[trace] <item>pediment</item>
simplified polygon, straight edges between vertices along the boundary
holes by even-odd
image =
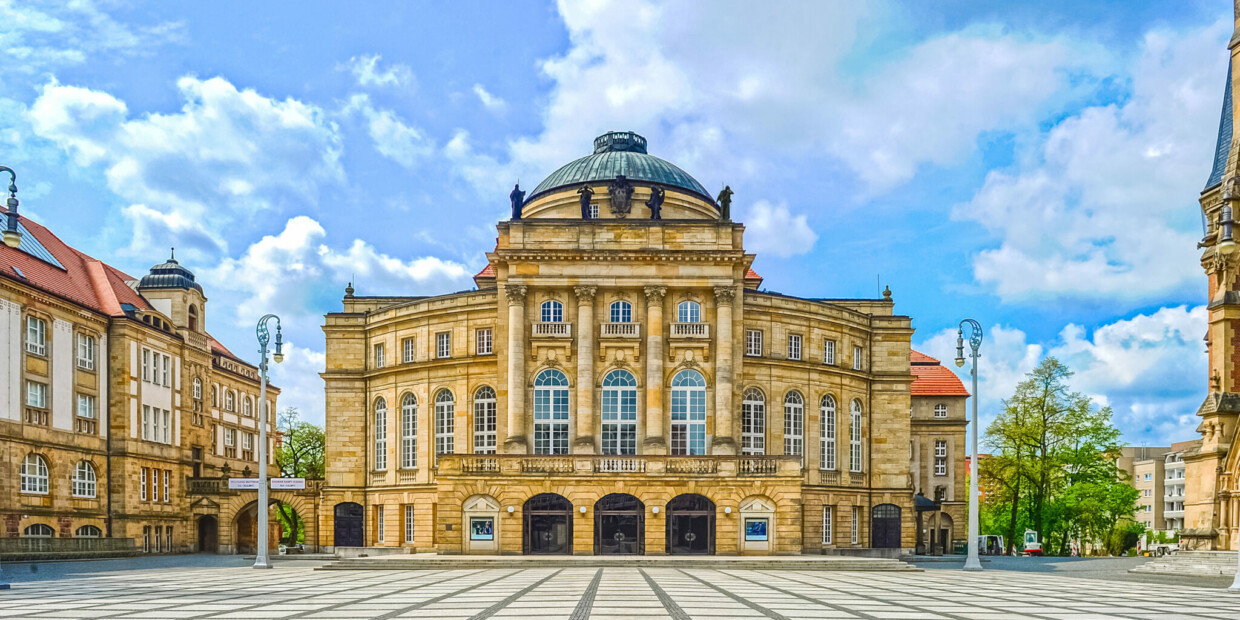
[[[499,503],[492,497],[484,495],[470,497],[464,504],[464,510],[474,512],[499,512]]]
[[[208,509],[218,513],[219,504],[207,497],[201,497],[190,504],[191,511],[199,509]]]
[[[775,507],[773,503],[765,498],[756,497],[744,500],[740,506],[740,511],[745,512],[775,512]]]

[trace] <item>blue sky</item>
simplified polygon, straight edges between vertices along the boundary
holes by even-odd
[[[968,315],[987,328],[982,369],[984,418],[1043,355],[1056,354],[1077,371],[1073,386],[1112,406],[1128,442],[1158,444],[1195,437],[1195,409],[1205,394],[1205,282],[1194,245],[1201,233],[1196,197],[1209,173],[1233,23],[1225,2],[860,3],[620,2],[264,3],[19,2],[0,0],[0,162],[18,169],[23,209],[79,248],[139,276],[173,247],[208,289],[208,328],[235,352],[252,359],[253,322],[266,311],[281,314],[292,352],[274,378],[285,390],[282,402],[321,422],[322,313],[334,310],[350,277],[361,294],[431,294],[469,288],[507,208],[507,190],[515,180],[530,188],[561,164],[589,152],[595,134],[630,129],[648,137],[651,152],[681,165],[712,191],[728,183],[766,287],[789,294],[828,297],[874,296],[880,284],[893,289],[899,312],[914,316],[915,346],[944,360],[953,356],[955,323]]]

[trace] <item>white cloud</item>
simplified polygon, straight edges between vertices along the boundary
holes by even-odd
[[[473,91],[485,108],[494,113],[501,114],[506,110],[507,105],[505,101],[501,98],[492,94],[481,85],[476,83],[473,87]]]
[[[747,210],[743,219],[746,229],[746,242],[748,250],[780,257],[788,257],[805,253],[811,250],[819,236],[808,226],[807,218],[805,214],[793,215],[784,203],[772,204],[765,200],[758,200]]]
[[[382,56],[378,54],[351,57],[347,65],[358,85],[365,87],[393,87],[414,85],[415,81],[413,72],[409,67],[399,64],[390,65],[387,69],[381,69],[379,65]]]
[[[269,364],[272,384],[282,389],[277,406],[281,410],[290,406],[298,408],[302,419],[322,426],[325,422],[325,385],[320,375],[325,369],[325,351],[300,347],[297,343],[286,340],[284,347],[285,359],[281,364]]]
[[[1140,54],[1131,67],[1132,97],[1123,103],[1089,107],[1057,123],[1011,170],[990,172],[985,183],[970,202],[955,207],[953,218],[978,222],[1000,238],[999,245],[980,252],[973,260],[974,277],[1006,300],[1059,297],[1148,299],[1194,291],[1201,278],[1195,243],[1199,237],[1195,199],[1207,176],[1218,119],[1227,57],[1219,52],[1231,31],[1231,23],[1221,21],[1206,28],[1184,32],[1151,32],[1145,36]]]
[[[419,161],[431,155],[434,150],[434,145],[425,135],[423,131],[407,124],[390,109],[376,109],[366,94],[357,94],[352,96],[343,111],[347,114],[354,112],[360,113],[366,122],[368,134],[378,152],[407,168],[411,168]]]

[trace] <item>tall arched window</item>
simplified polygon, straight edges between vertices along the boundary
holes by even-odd
[[[701,312],[700,305],[696,302],[687,300],[679,303],[677,311],[677,321],[683,323],[696,323],[701,321]]]
[[[234,392],[226,389],[225,392],[225,410],[231,412],[235,410],[235,399]]]
[[[615,301],[610,306],[610,321],[614,323],[628,323],[632,321],[632,305],[626,301]]]
[[[253,402],[249,395],[243,396],[243,415],[247,417],[253,417],[254,414],[253,409]]]
[[[765,454],[765,398],[763,393],[756,388],[749,388],[743,393],[742,410],[742,454],[760,455]]]
[[[851,406],[850,441],[850,471],[855,472],[860,472],[862,468],[862,431],[861,427],[862,423],[862,405],[860,400],[854,399]]]
[[[496,452],[497,444],[497,437],[496,433],[497,423],[496,396],[495,390],[488,386],[484,386],[476,390],[474,397],[474,453],[481,454],[492,454]]]
[[[671,391],[671,447],[673,455],[706,455],[706,383],[704,377],[695,370],[686,369],[680,371],[673,377]]]
[[[386,470],[387,466],[387,435],[386,431],[387,425],[387,412],[386,401],[382,396],[376,399],[374,407],[374,470]]]
[[[820,419],[821,452],[820,461],[820,469],[827,470],[836,470],[836,404],[834,398],[830,395],[824,395],[821,400]]]
[[[87,461],[83,460],[76,465],[74,475],[72,482],[73,496],[75,497],[92,498],[96,497],[97,484],[96,473],[92,464]]]
[[[191,304],[189,307],[188,312],[189,325],[188,326],[190,331],[198,331],[198,312],[196,306]]]
[[[800,393],[795,390],[785,394],[784,405],[785,418],[784,423],[784,454],[802,456],[804,451],[804,401]]]
[[[561,302],[553,300],[543,302],[541,306],[541,320],[545,323],[551,322],[556,323],[563,322],[563,306]]]
[[[535,454],[568,454],[568,445],[569,392],[567,378],[561,371],[554,369],[546,369],[538,374],[534,383],[534,440]]]
[[[417,468],[417,399],[415,395],[407,392],[402,399],[401,408],[401,467],[405,469]]]
[[[201,400],[202,396],[202,382],[200,378],[195,378],[193,382],[193,398],[197,400]]]
[[[28,455],[23,462],[20,475],[21,493],[45,494],[49,493],[49,471],[46,461],[39,455],[33,453]]]
[[[439,455],[454,453],[455,404],[454,397],[450,391],[443,389],[436,394],[435,401],[435,463],[437,467]]]
[[[636,455],[637,385],[634,375],[626,370],[613,370],[604,377],[601,397],[602,409],[601,422],[602,444],[602,453],[612,455]]]

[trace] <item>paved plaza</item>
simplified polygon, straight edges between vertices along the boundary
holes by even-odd
[[[0,593],[0,618],[404,618],[435,619],[534,618],[545,619],[624,618],[628,620],[663,618],[944,618],[994,619],[1196,618],[1233,619],[1240,617],[1240,597],[1218,589],[1082,579],[1045,574],[993,570],[978,574],[942,569],[916,573],[872,573],[781,570],[727,570],[656,568],[533,567],[521,569],[382,571],[315,571],[310,562],[280,562],[274,570],[260,571],[237,565],[74,573],[71,578],[15,582],[12,590]]]

